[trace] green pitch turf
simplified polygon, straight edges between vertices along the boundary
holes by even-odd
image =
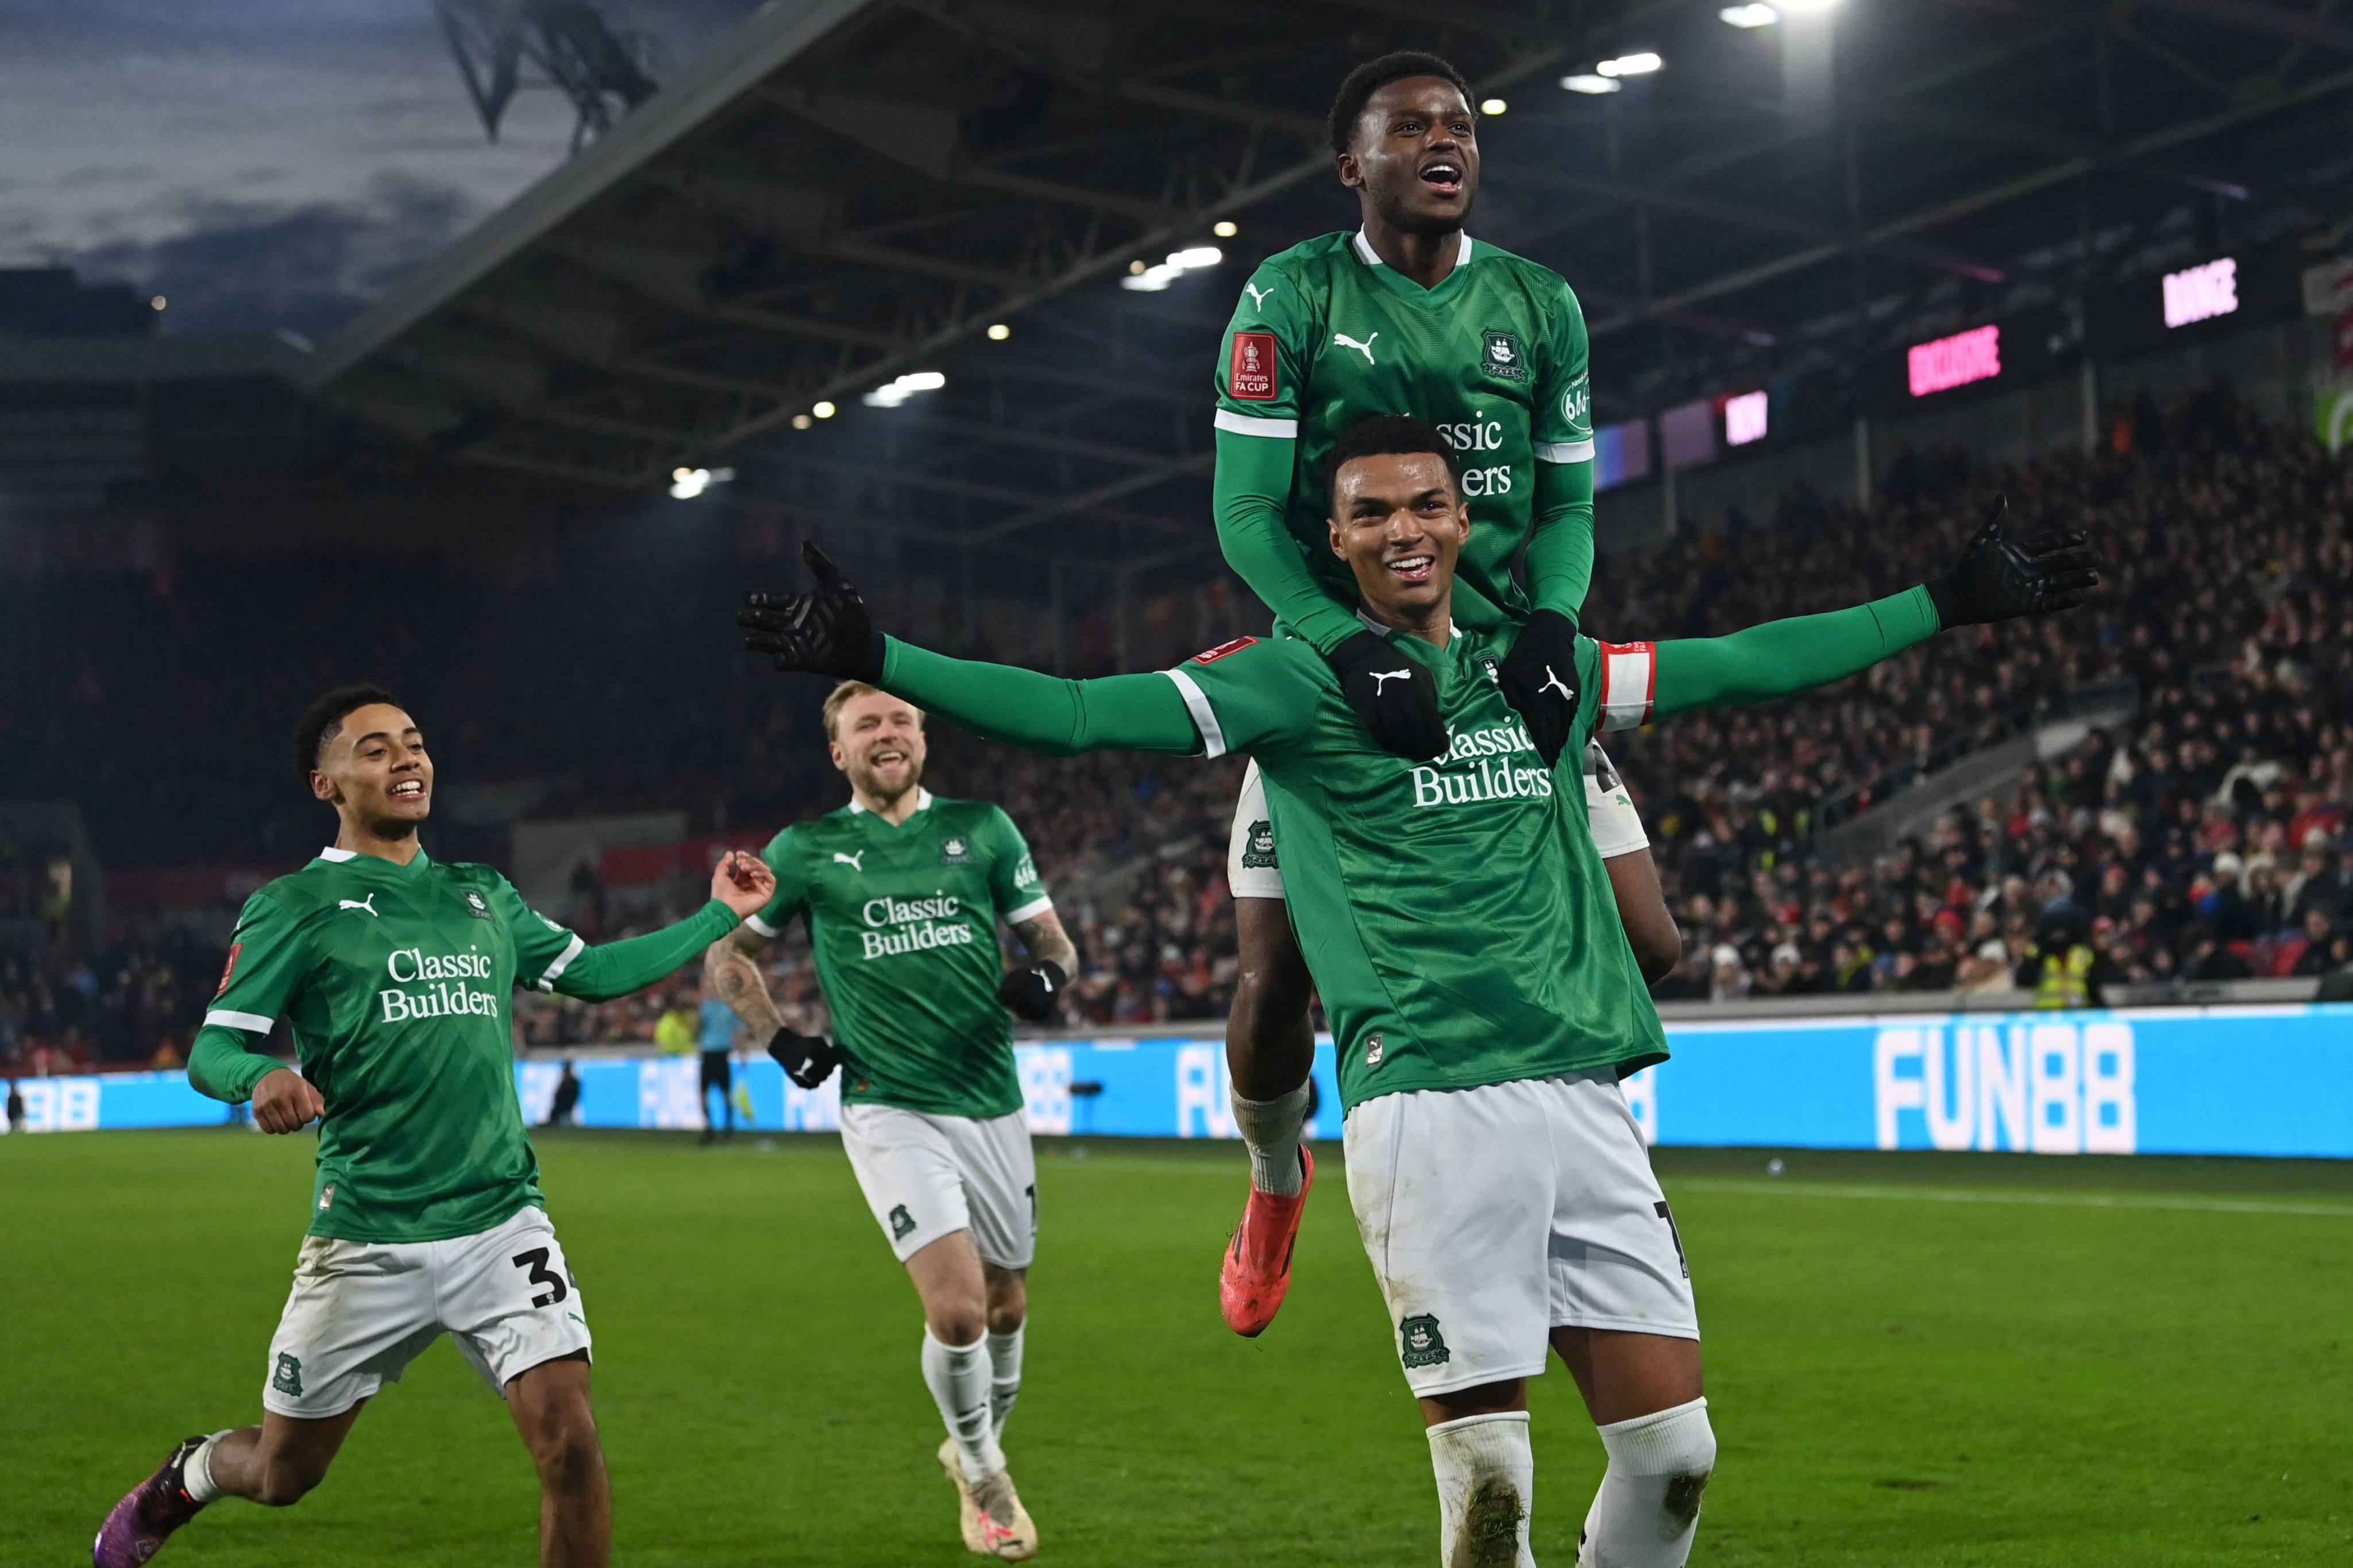
[[[1799,1566],[2185,1564],[2352,1563],[2353,1169],[2316,1164],[1801,1153],[1769,1178],[1764,1152],[1664,1151],[1658,1157],[1696,1269],[1720,1458],[1694,1563]],[[954,1496],[932,1460],[941,1432],[918,1377],[915,1306],[830,1140],[699,1148],[686,1136],[574,1132],[541,1140],[548,1192],[597,1336],[596,1397],[617,1496],[617,1563],[955,1565]],[[1435,1553],[1435,1501],[1425,1447],[1332,1160],[1308,1216],[1290,1304],[1264,1339],[1239,1341],[1217,1319],[1214,1268],[1244,1181],[1234,1148],[1041,1143],[1042,1243],[1025,1388],[1008,1447],[1050,1561],[1073,1564],[1427,1564]],[[304,1216],[311,1142],[226,1131],[0,1138],[1,1563],[82,1563],[99,1519],[184,1434],[257,1419],[268,1346]],[[445,1342],[372,1405],[324,1486],[291,1511],[224,1501],[167,1547],[164,1564],[523,1564],[533,1561],[534,1481],[503,1411]],[[1535,1555],[1566,1568],[1603,1458],[1567,1377],[1556,1370],[1535,1387]]]

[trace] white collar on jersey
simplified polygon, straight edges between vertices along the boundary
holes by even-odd
[[[916,814],[924,811],[933,804],[933,797],[928,790],[919,785],[915,808]],[[868,813],[869,809],[853,795],[849,809],[853,815]]]
[[[1364,229],[1361,226],[1352,237],[1352,247],[1358,258],[1367,266],[1377,267],[1387,266],[1371,245]],[[1466,231],[1459,234],[1461,241],[1453,265],[1449,269],[1448,276],[1469,262],[1472,255],[1473,242]]]
[[[1360,607],[1355,613],[1357,619],[1368,629],[1386,639],[1397,635],[1400,628],[1390,627],[1374,619]],[[1448,646],[1461,636],[1459,628],[1450,616]]]
[[[319,858],[333,862],[343,862],[352,860],[357,858],[357,852],[331,846],[319,852]]]

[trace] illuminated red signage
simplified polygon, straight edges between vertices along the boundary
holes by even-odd
[[[2000,325],[1989,325],[1910,347],[1907,356],[1909,390],[1914,397],[1920,397],[2000,376],[2001,371]]]

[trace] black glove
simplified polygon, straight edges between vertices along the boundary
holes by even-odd
[[[1060,994],[1067,983],[1067,973],[1053,961],[1041,961],[1027,968],[1011,971],[1004,975],[997,993],[997,1000],[1017,1016],[1029,1023],[1042,1023],[1056,1016],[1059,1010]]]
[[[2022,542],[2008,537],[2002,526],[2007,497],[1997,495],[1980,529],[1970,538],[1954,572],[1926,584],[1944,628],[1990,623],[2021,616],[2065,611],[2077,607],[2098,584],[2101,557],[2083,531],[2051,531]]]
[[[860,596],[814,542],[804,542],[801,556],[818,584],[814,592],[804,594],[748,593],[736,622],[749,633],[744,640],[746,650],[772,655],[778,670],[814,672],[875,683],[881,679],[884,662],[884,637],[873,626]]]
[[[1444,754],[1449,743],[1446,725],[1440,712],[1435,682],[1428,668],[1369,630],[1350,636],[1326,657],[1339,677],[1344,692],[1376,742],[1384,750],[1406,757],[1431,761]]]
[[[816,1089],[826,1080],[841,1059],[839,1050],[825,1037],[802,1035],[786,1026],[778,1028],[766,1048],[794,1083],[804,1089]]]
[[[1554,766],[1574,738],[1580,693],[1575,656],[1577,629],[1575,621],[1555,610],[1536,610],[1529,617],[1513,648],[1499,667],[1499,684],[1507,702],[1522,716],[1527,731],[1547,768]]]

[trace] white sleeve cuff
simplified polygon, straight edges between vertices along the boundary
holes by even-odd
[[[1042,895],[1006,913],[1004,918],[1008,924],[1018,924],[1036,918],[1053,910],[1054,906],[1050,896]]]
[[[244,1012],[227,1009],[212,1009],[206,1014],[204,1021],[205,1026],[220,1026],[259,1034],[266,1034],[274,1026],[274,1019]]]
[[[1593,460],[1596,453],[1595,441],[1589,437],[1582,440],[1562,443],[1538,443],[1535,449],[1537,460],[1557,464],[1570,464]]]
[[[777,938],[782,933],[778,928],[771,924],[757,911],[744,919],[744,924],[759,935],[771,940]]]
[[[1298,419],[1255,416],[1219,408],[1214,415],[1214,428],[1240,435],[1281,439],[1297,439]]]
[[[555,982],[586,946],[584,939],[575,933],[565,950],[536,982],[536,988],[544,992],[552,990]]]
[[[1190,675],[1182,669],[1169,669],[1163,672],[1176,686],[1202,739],[1204,758],[1214,759],[1226,753],[1227,746],[1221,727],[1206,695]]]

